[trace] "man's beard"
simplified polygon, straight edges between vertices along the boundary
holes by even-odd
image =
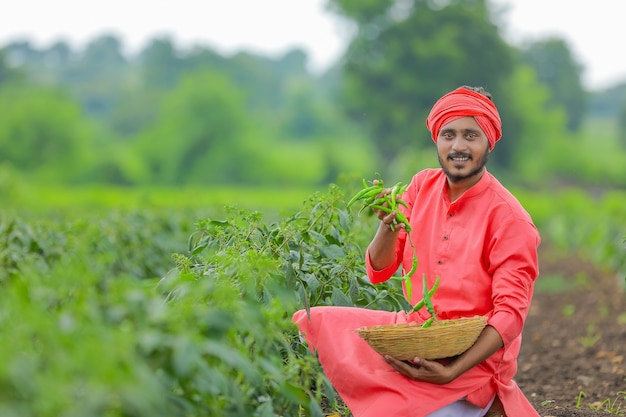
[[[486,165],[488,161],[489,153],[489,148],[487,148],[485,152],[478,161],[478,165],[472,170],[466,174],[453,174],[450,170],[446,168],[439,154],[438,157],[439,163],[450,182],[455,183],[472,177],[480,173]],[[452,154],[458,156],[468,156],[468,154]]]

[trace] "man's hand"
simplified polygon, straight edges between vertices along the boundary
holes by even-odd
[[[494,327],[487,325],[483,330],[474,345],[465,352],[444,365],[437,361],[432,361],[421,358],[416,358],[409,364],[387,355],[382,358],[397,371],[411,379],[422,381],[430,382],[434,384],[445,384],[452,381],[471,368],[480,363],[493,354],[503,346],[503,341],[500,335]]]
[[[410,363],[404,362],[386,354],[383,359],[398,372],[413,380],[429,382],[431,383],[440,385],[449,383],[456,378],[451,369],[444,365],[436,361],[432,361],[421,358],[416,358]]]

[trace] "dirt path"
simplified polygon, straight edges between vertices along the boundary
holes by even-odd
[[[552,283],[559,283],[555,277],[562,277],[569,290],[554,292],[536,291],[525,329],[518,373],[515,379],[542,417],[612,416],[617,414],[605,411],[607,403],[602,404],[601,411],[594,411],[591,406],[597,406],[609,399],[612,406],[621,406],[621,416],[626,416],[626,335],[626,290],[623,285],[624,279],[609,271],[602,271],[576,257],[559,257],[544,251],[541,256],[541,274],[537,286],[544,289]],[[579,395],[582,395],[578,409]]]

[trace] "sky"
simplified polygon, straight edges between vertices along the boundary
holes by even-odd
[[[293,47],[303,48],[309,54],[311,70],[319,72],[331,65],[343,52],[349,39],[349,30],[338,18],[325,10],[326,0],[106,0],[27,0],[13,1],[5,0],[0,17],[0,47],[14,40],[29,40],[36,47],[46,47],[59,40],[64,40],[79,49],[96,36],[111,32],[121,38],[127,51],[132,53],[140,49],[152,38],[159,35],[168,35],[178,47],[185,48],[195,44],[210,47],[223,54],[229,54],[243,50],[277,57]],[[583,84],[590,89],[607,88],[626,79],[626,56],[622,53],[621,40],[626,38],[626,27],[621,9],[624,0],[569,1],[559,0],[491,0],[496,6],[509,7],[503,16],[502,34],[512,45],[522,45],[527,41],[554,35],[566,40],[576,59],[583,67]]]

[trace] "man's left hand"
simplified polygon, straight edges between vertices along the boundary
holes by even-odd
[[[429,382],[435,384],[443,385],[450,382],[456,378],[451,369],[444,365],[436,361],[427,360],[422,358],[415,358],[409,363],[397,359],[386,354],[383,359],[398,372],[413,380]]]

